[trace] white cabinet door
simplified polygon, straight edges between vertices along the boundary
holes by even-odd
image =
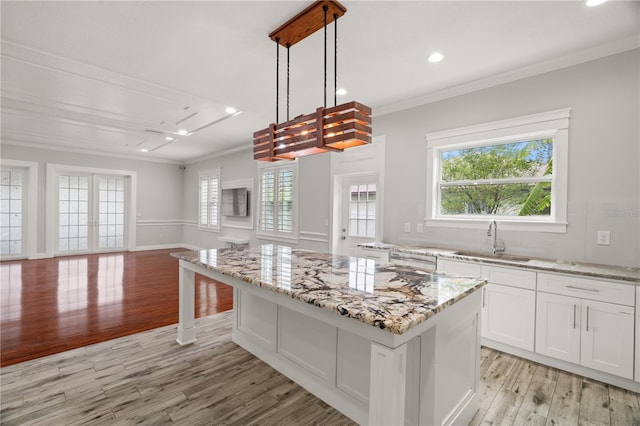
[[[487,284],[483,290],[482,327],[482,337],[503,343],[530,351],[534,351],[535,308],[536,295],[535,291],[494,284]]]
[[[580,299],[566,296],[538,292],[537,297],[537,314],[536,346],[535,351],[541,354],[574,363],[580,363],[580,321],[581,303]]]
[[[636,331],[635,362],[635,381],[640,383],[640,287],[636,287]]]
[[[581,364],[594,369],[630,379],[633,379],[634,335],[634,311],[631,307],[608,303],[582,300],[582,316],[584,320],[581,347]]]

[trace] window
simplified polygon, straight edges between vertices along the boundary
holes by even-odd
[[[296,214],[296,190],[295,185],[296,165],[264,168],[260,170],[259,221],[258,233],[266,236],[290,238],[296,238],[295,216]]]
[[[198,223],[200,227],[206,227],[214,229],[219,229],[219,190],[220,174],[219,169],[203,172],[199,173],[199,219]]]
[[[0,254],[3,258],[22,255],[24,251],[23,242],[23,171],[19,170],[2,170],[0,182]]]
[[[457,226],[469,226],[492,219],[500,220],[513,229],[526,229],[553,232],[566,232],[566,194],[569,109],[535,115],[427,135],[428,160],[431,170],[429,174],[427,205],[430,216],[426,218],[428,225]]]
[[[375,238],[376,225],[375,221],[376,211],[376,184],[360,184],[358,185],[350,185],[349,192],[349,236],[356,237],[366,237]]]

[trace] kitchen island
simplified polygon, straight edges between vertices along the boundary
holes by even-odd
[[[479,324],[482,293],[476,291],[485,284],[485,280],[419,270],[404,266],[377,263],[373,260],[311,252],[278,245],[268,244],[254,247],[193,251],[173,254],[180,259],[180,312],[177,341],[182,345],[194,342],[196,338],[194,323],[194,273],[199,273],[234,287],[233,341],[360,424],[383,425],[468,423],[477,410],[479,401],[480,347]]]

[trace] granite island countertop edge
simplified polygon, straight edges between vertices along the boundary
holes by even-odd
[[[401,335],[476,291],[486,284],[486,280],[481,278],[467,277],[430,271],[422,271],[410,267],[387,264],[376,264],[376,275],[381,274],[380,280],[385,284],[384,293],[369,293],[349,288],[336,281],[331,288],[316,290],[304,288],[304,284],[295,284],[303,287],[292,289],[286,286],[274,285],[259,278],[249,269],[255,256],[248,256],[241,268],[234,266],[216,265],[224,255],[241,257],[244,251],[256,250],[254,246],[241,248],[215,250],[216,266],[213,266],[207,257],[203,257],[203,253],[212,250],[188,251],[171,254],[176,258],[265,289],[278,293],[331,312],[354,319],[394,334]],[[300,250],[293,250],[294,253],[306,259],[313,258],[315,254],[321,264],[339,259],[343,262],[358,262],[372,262],[371,260],[331,255]],[[427,295],[432,290],[436,293],[440,290],[430,289],[436,283],[435,287],[450,288],[443,291],[446,298],[425,296],[421,294],[413,294],[418,300],[413,299],[411,295],[418,289],[426,289]],[[335,276],[345,278],[345,271],[340,268]],[[401,284],[402,279],[412,281],[406,285]],[[398,309],[406,304],[406,310]],[[411,300],[403,300],[408,295]],[[297,271],[303,275],[305,271]]]

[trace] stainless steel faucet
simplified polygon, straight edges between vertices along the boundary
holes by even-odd
[[[498,240],[498,230],[497,223],[494,218],[489,222],[489,227],[487,232],[487,236],[491,236],[492,234],[492,226],[493,228],[493,235],[494,237],[492,247],[492,254],[495,255],[498,253],[501,253],[505,251],[505,249],[504,245],[499,245]]]

